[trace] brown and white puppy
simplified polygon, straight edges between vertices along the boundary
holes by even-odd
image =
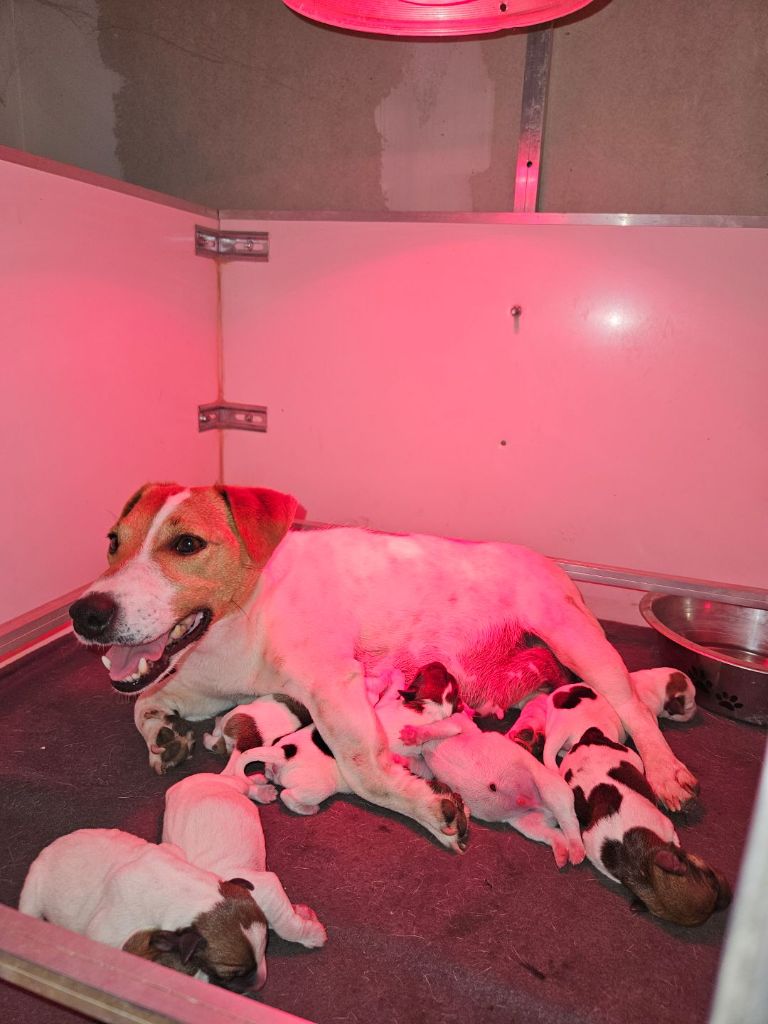
[[[590,728],[563,758],[559,769],[564,779],[571,787],[587,858],[602,873],[625,886],[635,897],[635,906],[668,921],[685,926],[701,925],[716,911],[727,907],[731,898],[731,888],[725,877],[698,857],[683,850],[671,821],[656,807],[654,794],[644,774],[642,761],[633,750],[608,738],[597,728]]]
[[[267,924],[246,886],[235,879],[224,881],[217,875],[189,863],[178,848],[168,844],[156,845],[120,830],[88,829],[73,832],[54,841],[39,854],[28,871],[19,902],[20,911],[69,929],[110,946],[123,949],[179,971],[228,985],[248,982],[263,961]]]
[[[636,671],[630,674],[633,685],[640,699],[656,717],[685,722],[693,718],[697,711],[695,687],[691,679],[684,673],[675,669],[667,667]]]
[[[459,682],[462,699],[470,706],[512,707],[532,686],[513,666],[528,646],[548,647],[560,662],[608,698],[644,757],[654,789],[674,809],[696,789],[695,779],[672,754],[653,717],[633,692],[624,664],[566,574],[544,556],[510,544],[470,543],[420,535],[396,536],[349,528],[288,532],[297,505],[293,497],[255,488],[191,488],[155,483],[132,496],[110,533],[109,569],[71,609],[76,634],[86,643],[105,646],[113,686],[121,692],[142,694],[135,707],[135,720],[149,747],[151,765],[160,772],[188,757],[192,736],[183,719],[199,720],[266,693],[286,693],[303,704],[337,759],[346,780],[358,795],[418,820],[444,844],[458,850],[465,844],[450,797],[434,793],[426,782],[396,769],[366,690],[366,679],[387,662],[409,675],[438,656]]]
[[[276,874],[266,870],[266,850],[259,812],[248,797],[253,788],[248,781],[222,774],[198,773],[182,780],[166,791],[162,842],[173,844],[183,852],[189,862],[222,878],[230,879],[248,890],[270,928],[283,938],[313,948],[323,945],[327,938],[325,930],[309,906],[291,904]],[[257,962],[256,987],[260,988],[266,980],[266,960],[262,953]]]
[[[304,707],[286,695],[276,694],[257,698],[250,703],[239,705],[223,716],[217,717],[212,732],[204,734],[203,741],[205,748],[219,754],[231,755],[233,751],[242,752],[257,746],[270,745],[276,740],[309,724],[310,716]]]

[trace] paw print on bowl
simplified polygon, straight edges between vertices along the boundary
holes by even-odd
[[[730,711],[734,711],[743,707],[743,703],[738,700],[738,695],[729,694],[724,691],[714,694],[715,698],[721,706]]]
[[[690,669],[690,675],[696,688],[707,694],[711,693],[712,689],[712,684],[705,671],[701,667],[695,666]]]

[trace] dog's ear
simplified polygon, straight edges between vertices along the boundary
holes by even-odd
[[[263,567],[292,524],[298,507],[298,502],[292,496],[264,488],[254,488],[219,486],[217,489],[226,504],[232,519],[234,528],[253,566],[259,568]]]
[[[196,952],[203,949],[207,946],[207,941],[195,927],[190,927],[178,929],[176,931],[156,930],[150,933],[148,939],[148,945],[150,949],[161,953],[166,952],[174,952],[178,954],[183,964],[188,964]]]
[[[654,858],[655,865],[668,874],[679,875],[685,875],[687,870],[686,863],[671,850],[667,848],[662,848],[656,854]]]
[[[225,884],[230,885],[236,885],[246,889],[250,891],[254,891],[254,885],[249,881],[245,879],[239,878],[233,878],[226,880]]]

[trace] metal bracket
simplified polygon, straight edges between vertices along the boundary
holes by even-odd
[[[232,403],[219,402],[200,406],[198,412],[198,426],[200,432],[216,429],[236,429],[263,432],[267,432],[267,407]]]
[[[197,225],[195,229],[195,251],[197,255],[216,258],[237,259],[245,259],[266,262],[269,258],[269,233],[260,231],[219,231]]]
[[[513,208],[513,212],[536,212],[537,204],[546,103],[552,50],[553,27],[551,23],[544,27],[527,33],[525,65]]]

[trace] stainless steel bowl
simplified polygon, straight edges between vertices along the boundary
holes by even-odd
[[[640,603],[640,611],[647,622],[664,638],[665,662],[689,674],[695,683],[698,703],[709,710],[728,717],[760,725],[768,725],[768,611],[725,604],[698,598],[646,593]]]

